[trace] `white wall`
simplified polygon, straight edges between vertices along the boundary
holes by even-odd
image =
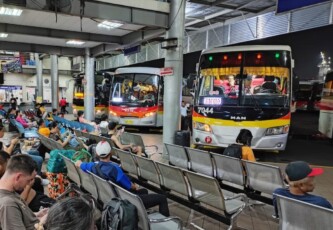
[[[27,74],[11,73],[5,73],[4,76],[4,85],[22,86],[23,100],[23,102],[28,102],[27,93],[26,87],[36,87],[37,85],[37,79],[36,75],[32,76]],[[64,95],[69,103],[72,103],[73,97],[73,86],[74,84],[72,76],[60,75],[59,76],[59,87],[62,88],[66,88],[66,95]],[[50,75],[43,75],[43,83],[45,79],[49,79],[49,82],[51,82],[51,78]],[[51,84],[47,85],[43,84],[43,88],[51,87]],[[59,97],[63,96],[60,93]]]
[[[71,70],[71,64],[72,64],[70,59],[67,57],[59,57],[58,60],[58,70]],[[51,62],[50,58],[43,58],[42,62],[43,64],[43,69],[51,69]]]

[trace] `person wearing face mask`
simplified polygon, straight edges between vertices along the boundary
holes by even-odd
[[[37,174],[36,169],[36,164],[29,155],[18,155],[10,158],[7,165],[6,170],[4,174],[0,180],[0,223],[1,229],[6,230],[8,229],[13,230],[22,230],[20,229],[34,230],[36,224],[44,224],[47,216],[47,209],[43,209],[35,214],[20,197],[20,195],[24,190],[27,185],[31,184]]]

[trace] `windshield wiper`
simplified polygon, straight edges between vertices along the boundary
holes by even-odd
[[[255,108],[255,110],[260,111],[262,112],[262,108],[260,106],[258,102],[252,93],[250,93],[251,99],[253,100]]]

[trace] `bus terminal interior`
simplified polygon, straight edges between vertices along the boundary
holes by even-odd
[[[128,200],[137,208],[139,229],[175,229],[220,230],[224,229],[283,230],[333,229],[333,208],[324,208],[310,202],[302,202],[296,198],[275,198],[280,216],[276,217],[274,190],[280,188],[288,190],[295,185],[288,177],[286,168],[291,162],[305,161],[313,168],[322,168],[325,172],[315,177],[315,189],[310,194],[322,197],[333,205],[332,178],[333,174],[333,75],[331,71],[333,6],[333,0],[311,0],[301,3],[296,0],[118,0],[0,0],[0,118],[6,132],[0,142],[19,136],[23,147],[25,141],[37,141],[48,149],[41,169],[47,173],[51,151],[71,149],[38,132],[36,125],[42,119],[48,124],[54,121],[73,135],[78,146],[86,146],[81,141],[106,142],[112,146],[113,158],[132,182],[154,194],[161,194],[167,197],[171,219],[152,218],[160,210],[156,207],[146,209],[138,196],[132,196],[112,180],[105,189],[91,173],[84,172],[72,161],[61,156],[70,183],[77,185],[80,191],[91,195],[96,203],[97,216],[101,215],[106,195],[110,200],[115,197]],[[238,159],[224,155],[224,150],[236,142],[243,129],[251,132],[249,145],[255,159],[244,158]],[[21,112],[28,126],[22,124],[9,116],[12,107]],[[111,134],[110,126],[101,126],[103,120],[117,125],[117,132]],[[131,146],[123,149],[112,140],[112,135],[116,135],[122,146]],[[44,187],[45,194],[51,197],[50,184]],[[42,115],[38,116],[38,106],[42,107]],[[103,229],[99,222],[94,229]],[[0,210],[0,229],[3,224]],[[137,153],[139,146],[144,156]],[[306,178],[314,178],[308,173]]]

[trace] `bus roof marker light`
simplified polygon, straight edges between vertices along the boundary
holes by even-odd
[[[278,59],[280,58],[280,53],[275,53],[275,58]]]
[[[208,61],[213,61],[213,57],[211,56],[210,55],[208,59],[210,60]]]

